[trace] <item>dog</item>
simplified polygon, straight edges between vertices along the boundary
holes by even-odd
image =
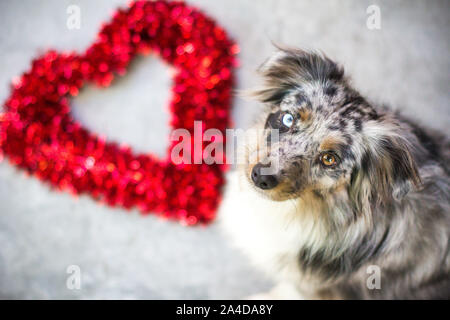
[[[221,225],[234,242],[252,261],[278,284],[272,291],[252,297],[258,299],[450,299],[450,181],[449,177],[450,145],[448,137],[426,129],[388,109],[376,107],[358,93],[352,86],[342,67],[323,54],[288,48],[279,48],[278,52],[262,65],[260,71],[265,84],[251,94],[267,107],[253,127],[264,133],[260,139],[269,140],[274,129],[279,133],[279,140],[268,144],[267,150],[261,150],[259,141],[246,142],[245,149],[247,160],[256,152],[258,156],[256,161],[247,161],[230,174],[219,214]],[[278,162],[271,173],[262,173],[274,162]]]

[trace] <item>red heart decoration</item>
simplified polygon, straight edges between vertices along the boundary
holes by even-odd
[[[113,206],[137,207],[143,212],[158,212],[164,217],[176,218],[187,224],[211,221],[219,202],[225,165],[189,164],[174,165],[170,159],[171,150],[179,142],[172,142],[168,149],[166,159],[157,159],[149,154],[134,154],[130,148],[108,142],[85,129],[70,114],[69,96],[76,96],[85,82],[93,82],[101,86],[108,86],[116,73],[123,76],[130,61],[138,54],[153,52],[177,69],[170,104],[172,128],[186,128],[190,133],[193,141],[194,120],[203,121],[203,132],[210,128],[217,128],[224,134],[229,121],[233,69],[238,48],[228,37],[225,31],[211,19],[196,9],[183,3],[159,1],[153,2],[139,1],[132,3],[127,10],[118,9],[110,23],[103,25],[96,41],[82,54],[49,52],[40,58],[33,61],[31,70],[13,82],[12,93],[6,103],[6,112],[0,115],[0,150],[9,158],[11,163],[62,190],[68,190],[76,194],[86,193]]]

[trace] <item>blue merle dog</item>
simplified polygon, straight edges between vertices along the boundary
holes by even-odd
[[[231,174],[220,215],[224,228],[256,264],[281,284],[270,292],[254,296],[259,298],[356,299],[450,299],[450,181],[449,176],[450,148],[449,139],[422,127],[384,108],[377,108],[352,88],[342,68],[324,55],[292,49],[281,49],[260,68],[266,85],[253,93],[268,108],[254,128],[278,130],[280,138],[263,152],[257,163],[249,161]],[[263,174],[261,169],[277,159],[277,170],[269,174]],[[248,154],[258,151],[259,143],[248,143],[246,147]]]

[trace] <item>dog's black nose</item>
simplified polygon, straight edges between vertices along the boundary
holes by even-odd
[[[278,184],[278,180],[275,175],[266,174],[262,174],[261,171],[262,168],[267,168],[271,165],[265,165],[258,163],[253,167],[251,175],[253,181],[256,186],[260,188],[265,190],[275,188]]]

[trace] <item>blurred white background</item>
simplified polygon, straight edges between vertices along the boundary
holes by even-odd
[[[270,287],[270,282],[251,267],[243,256],[232,248],[215,223],[206,227],[188,228],[150,216],[142,217],[135,211],[128,212],[102,206],[85,196],[76,199],[66,193],[58,193],[3,161],[0,166],[0,298],[141,298],[178,299],[239,298]],[[303,48],[320,50],[344,65],[356,88],[373,101],[385,103],[428,126],[450,133],[450,58],[450,1],[373,1],[229,0],[225,1],[191,0],[189,4],[197,6],[221,24],[241,47],[240,56],[241,66],[237,71],[237,89],[249,88],[259,83],[255,70],[274,50],[271,41]],[[0,8],[0,99],[3,103],[8,96],[10,80],[28,69],[33,58],[49,49],[84,51],[94,39],[102,22],[109,20],[112,10],[127,3],[121,0],[73,0],[11,1],[1,0]],[[152,56],[135,60],[126,76],[105,90],[88,87],[72,103],[74,115],[88,128],[113,140],[129,144],[138,151],[164,155],[168,139],[168,115],[166,110],[170,87],[169,67]],[[235,98],[233,120],[237,127],[247,128],[260,106],[253,102]],[[381,11],[381,30],[369,30],[366,26],[367,6],[377,4]],[[73,3],[81,8],[81,28],[70,30],[66,27],[67,7]],[[81,269],[81,290],[69,290],[66,286],[68,265],[78,265]]]

